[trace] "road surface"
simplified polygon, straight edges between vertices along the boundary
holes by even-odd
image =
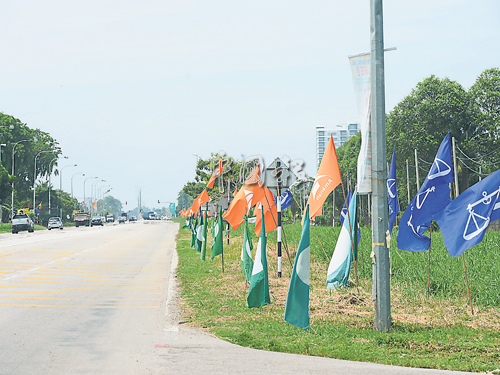
[[[179,227],[174,222],[154,222],[117,224],[91,228],[66,228],[62,230],[27,232],[0,235],[0,374],[184,374],[451,374],[443,371],[403,368],[262,351],[239,347],[215,338],[194,328],[182,326],[178,310],[174,271],[177,260],[175,250],[175,236]]]

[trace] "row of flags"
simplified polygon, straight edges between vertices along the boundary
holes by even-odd
[[[449,184],[455,180],[451,157],[451,135],[447,134],[439,148],[431,168],[423,184],[404,212],[399,225],[397,240],[398,249],[412,251],[426,251],[430,245],[430,240],[424,233],[430,227],[432,220],[436,220],[441,229],[446,247],[452,256],[459,255],[482,240],[485,230],[489,223],[500,218],[500,170],[474,185],[452,201]],[[270,303],[266,245],[266,233],[276,229],[276,198],[260,180],[260,170],[257,165],[247,178],[244,185],[234,195],[234,199],[226,213],[218,215],[217,220],[226,219],[234,230],[244,223],[244,234],[241,252],[241,269],[250,286],[247,298],[248,307],[259,307]],[[322,205],[334,188],[342,183],[336,152],[332,137],[329,141],[310,193],[304,217],[302,233],[293,268],[288,291],[284,320],[296,326],[306,329],[309,325],[310,242],[310,219],[322,214]],[[348,285],[351,263],[357,259],[357,250],[360,239],[357,209],[357,189],[351,194],[350,188],[340,218],[342,228],[327,271],[326,288],[336,288]],[[396,175],[396,155],[394,150],[387,182],[387,194],[389,213],[388,231],[392,234],[392,229],[399,210]],[[259,238],[254,261],[252,255],[253,247],[248,228],[248,214],[254,206],[256,217],[255,231]],[[291,199],[291,193],[286,192],[280,197],[283,208]],[[203,192],[198,198],[202,203],[206,198]]]
[[[401,218],[397,238],[397,247],[402,250],[417,252],[429,250],[432,240],[424,234],[434,219],[440,228],[443,239],[450,256],[458,256],[462,254],[468,249],[481,242],[489,223],[500,219],[500,169],[466,190],[452,201],[450,184],[456,180],[451,155],[451,141],[449,132],[441,143],[431,167],[423,184],[404,212]],[[400,209],[397,205],[397,194],[393,193],[396,187],[395,166],[395,152],[388,179],[388,194],[390,215],[389,228],[391,232],[394,219]]]

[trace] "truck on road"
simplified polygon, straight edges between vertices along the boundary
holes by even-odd
[[[87,226],[87,228],[90,224],[90,214],[87,212],[77,212],[76,214],[75,212],[74,219],[75,225],[76,227],[83,226]]]
[[[34,222],[32,218],[27,213],[23,213],[25,212],[21,210],[16,214],[15,214],[11,220],[11,228],[12,234],[16,234],[20,231],[26,230],[30,233],[34,233]]]

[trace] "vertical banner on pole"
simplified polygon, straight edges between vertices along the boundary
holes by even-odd
[[[360,119],[362,140],[360,153],[358,157],[357,170],[357,174],[358,194],[363,195],[370,193],[372,191],[371,182],[371,166],[372,162],[371,141],[370,118],[370,102],[371,92],[370,63],[371,65],[370,53],[366,53],[349,57],[357,103]]]

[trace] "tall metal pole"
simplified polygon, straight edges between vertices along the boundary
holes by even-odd
[[[386,240],[386,232],[388,228],[388,209],[386,185],[387,181],[386,158],[385,97],[384,72],[383,12],[382,0],[371,0],[370,24],[371,44],[371,118],[372,162],[372,187],[373,191],[372,202],[372,246],[374,255],[373,260],[373,287],[375,307],[375,328],[379,331],[388,331],[391,325],[390,290],[390,278],[389,255]]]
[[[3,222],[2,217],[3,215],[3,211],[1,203],[0,205],[0,224],[4,223]],[[0,165],[1,163],[1,147],[6,146],[6,144],[0,144]]]
[[[410,190],[409,170],[409,166],[408,159],[406,159],[406,163],[407,179],[407,187],[408,199],[407,206],[409,205],[411,201]]]

